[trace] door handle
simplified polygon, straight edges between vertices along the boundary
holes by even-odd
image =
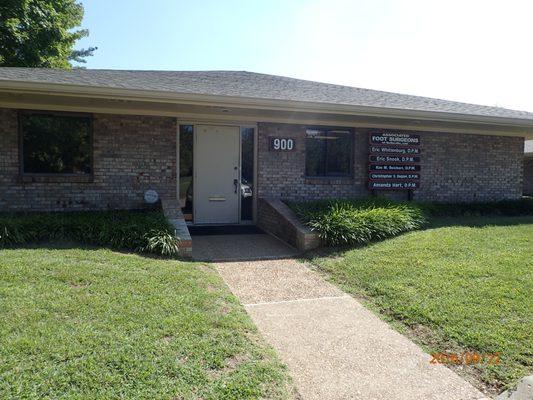
[[[238,179],[234,179],[233,182],[235,188],[234,191],[235,189],[234,193],[236,194],[238,191]]]

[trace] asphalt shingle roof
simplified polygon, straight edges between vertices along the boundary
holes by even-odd
[[[533,120],[533,113],[496,107],[478,105],[424,97],[400,94],[297,79],[242,71],[147,71],[78,69],[68,70],[25,68],[5,68],[0,68],[0,88],[3,81],[42,82],[56,84],[69,84],[96,87],[115,88],[157,91],[190,94],[199,94],[242,97],[259,99],[300,101],[342,105],[362,106],[406,110],[464,114],[475,116],[484,116]]]

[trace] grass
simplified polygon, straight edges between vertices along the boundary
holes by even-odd
[[[399,329],[412,335],[431,352],[452,352],[475,351],[483,354],[501,352],[501,364],[496,366],[480,365],[462,368],[482,387],[488,384],[488,391],[497,391],[513,385],[518,379],[533,372],[533,216],[526,217],[472,218],[436,220],[429,229],[407,233],[395,238],[365,246],[324,256],[317,255],[311,261],[346,291],[367,301],[368,305],[390,321]]]
[[[100,249],[0,249],[0,399],[229,399],[284,398],[289,396],[288,374],[271,349],[264,344],[246,313],[212,270],[200,264],[154,259]]]

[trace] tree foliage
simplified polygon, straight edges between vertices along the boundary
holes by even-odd
[[[84,63],[87,56],[91,56],[96,48],[92,47],[75,51],[74,46],[79,39],[88,36],[88,29],[77,29],[82,22],[84,11],[82,4],[72,0],[0,0],[0,66],[25,67],[72,68],[71,61]]]

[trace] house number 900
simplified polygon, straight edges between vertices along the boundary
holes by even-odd
[[[271,149],[275,151],[290,151],[294,149],[294,139],[290,138],[271,138]]]

